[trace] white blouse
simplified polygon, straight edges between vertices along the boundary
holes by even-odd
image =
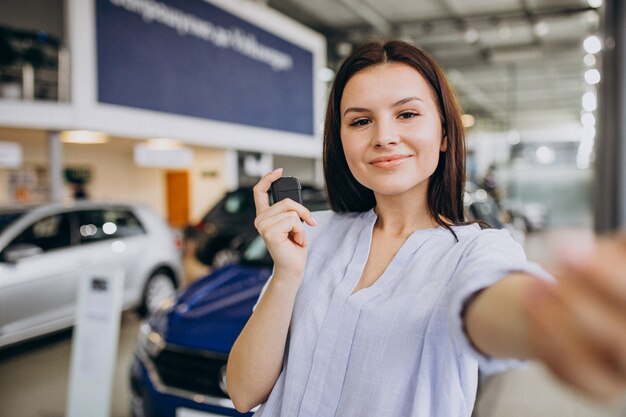
[[[476,395],[479,363],[482,371],[489,373],[513,366],[517,361],[485,358],[471,346],[463,329],[461,315],[464,303],[475,292],[492,284],[513,272],[525,272],[548,279],[546,272],[527,261],[523,249],[506,231],[489,229],[482,231],[478,225],[453,226],[459,241],[444,227],[416,230],[404,243],[381,276],[369,287],[352,294],[361,276],[369,253],[376,213],[372,210],[362,213],[338,214],[330,211],[313,213],[319,225],[306,228],[309,250],[304,278],[296,297],[282,371],[266,403],[259,408],[255,417],[450,417],[471,415]]]

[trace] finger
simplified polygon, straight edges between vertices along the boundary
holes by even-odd
[[[260,181],[253,187],[253,193],[257,216],[266,209],[270,207],[268,191],[272,183],[282,176],[283,168],[278,168],[262,177]]]
[[[589,290],[600,292],[606,298],[624,306],[624,310],[626,313],[626,245],[618,241],[600,240],[592,248],[578,249],[569,248],[563,251],[562,257],[564,265],[563,277],[576,276],[587,284]]]
[[[270,241],[279,242],[289,239],[301,246],[305,246],[305,235],[303,226],[296,212],[292,211],[288,211],[268,218],[259,223],[259,233]]]
[[[270,217],[286,211],[294,211],[299,217],[301,219],[311,226],[315,226],[317,224],[311,212],[307,208],[300,204],[288,198],[286,198],[273,205],[263,212],[262,217]]]
[[[616,372],[621,373],[626,381],[626,317],[623,306],[616,306],[609,302],[597,292],[589,291],[588,287],[583,280],[570,278],[561,282],[558,289],[560,298],[566,307],[573,322],[589,341],[604,351],[608,361],[612,361]]]
[[[612,398],[624,389],[624,380],[619,378],[593,347],[588,344],[571,326],[568,316],[568,312],[560,300],[549,287],[544,287],[545,292],[539,297],[535,297],[532,307],[527,310],[529,318],[529,330],[535,356],[544,362],[549,369],[561,379],[578,389],[598,398]]]

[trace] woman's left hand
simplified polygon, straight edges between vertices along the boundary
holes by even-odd
[[[529,318],[529,333],[533,357],[542,361],[564,382],[598,399],[614,399],[626,392],[626,234],[614,237],[598,239],[589,249],[566,252],[555,284],[537,280],[533,284],[525,305]]]

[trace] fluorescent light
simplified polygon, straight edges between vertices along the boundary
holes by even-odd
[[[584,74],[584,78],[587,83],[587,84],[594,85],[599,83],[601,79],[601,75],[599,71],[596,69],[588,69]]]
[[[585,64],[590,67],[595,65],[596,63],[596,59],[594,55],[592,54],[586,54],[583,59]]]
[[[549,26],[545,21],[541,20],[541,21],[536,22],[533,27],[533,29],[535,33],[538,37],[543,37],[547,35],[550,31],[550,27]]]
[[[510,145],[514,145],[519,144],[521,140],[521,136],[519,131],[516,129],[510,129],[507,135],[507,140]]]
[[[468,28],[464,33],[464,38],[465,42],[469,44],[473,44],[479,40],[480,36],[479,32],[476,29],[472,28]]]
[[[584,127],[591,126],[595,126],[596,122],[595,116],[591,113],[584,113],[581,117],[581,122]]]
[[[603,4],[603,0],[587,0],[588,5],[593,8],[598,8],[602,6]]]
[[[584,109],[585,110],[589,112],[594,111],[597,107],[597,102],[596,95],[592,92],[587,92],[583,95],[582,100],[582,105]]]
[[[335,73],[331,68],[325,67],[326,68],[321,68],[318,73],[318,76],[321,81],[326,82],[330,82],[334,79]]]
[[[555,161],[556,157],[555,153],[553,149],[547,146],[540,146],[536,151],[536,155],[537,159],[541,164],[545,164],[546,165],[551,164]]]
[[[594,54],[598,52],[602,49],[602,43],[599,37],[593,35],[586,38],[583,43],[583,46],[586,51],[591,54]]]
[[[146,145],[148,149],[155,150],[172,150],[181,148],[181,143],[173,139],[167,138],[154,138],[147,140]]]
[[[63,143],[86,144],[100,144],[107,143],[109,140],[105,133],[85,130],[72,130],[61,132],[61,140]]]

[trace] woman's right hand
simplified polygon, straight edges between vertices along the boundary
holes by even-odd
[[[311,226],[316,226],[315,222],[310,211],[300,204],[290,199],[286,199],[270,206],[268,191],[272,183],[282,176],[282,167],[265,175],[253,188],[254,198],[257,215],[253,223],[263,239],[274,262],[274,273],[283,276],[294,276],[301,278],[306,264],[307,254],[307,243],[303,225],[301,219]]]

